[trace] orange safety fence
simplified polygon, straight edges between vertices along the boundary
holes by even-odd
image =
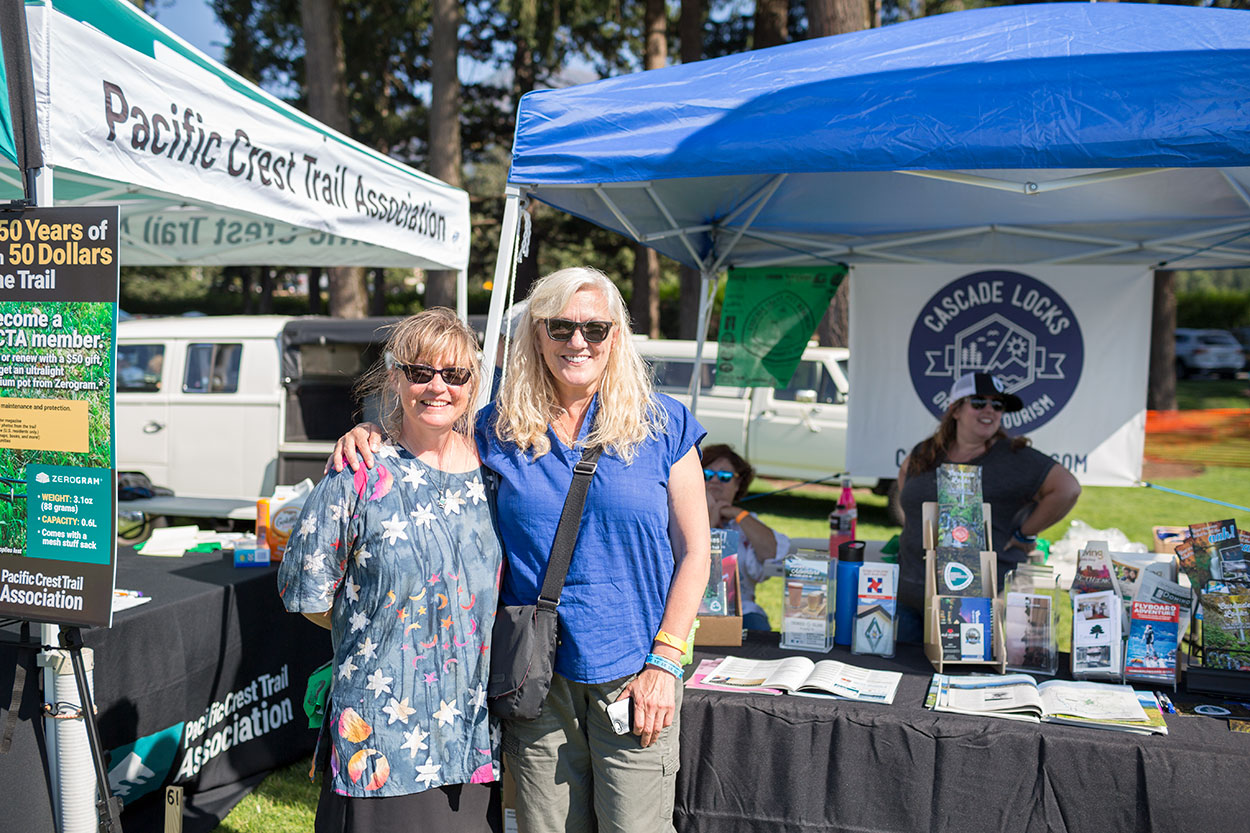
[[[1148,461],[1193,463],[1222,466],[1250,467],[1250,409],[1225,409],[1158,411],[1147,411],[1144,458]]]

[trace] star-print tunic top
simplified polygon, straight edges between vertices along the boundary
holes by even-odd
[[[497,598],[501,551],[486,468],[450,474],[424,464],[401,446],[385,444],[373,469],[328,474],[306,500],[278,573],[279,592],[289,612],[332,611],[333,685],[320,743],[332,742],[330,761],[333,790],[354,797],[405,795],[448,784],[487,782],[498,778],[497,732],[492,732],[485,695],[489,672],[488,652]]]

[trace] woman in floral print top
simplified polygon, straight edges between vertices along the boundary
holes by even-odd
[[[432,309],[399,323],[388,341],[386,366],[377,368],[363,381],[364,392],[381,394],[395,444],[384,445],[375,468],[328,474],[307,499],[279,572],[279,589],[286,608],[331,629],[335,670],[328,714],[319,745],[330,744],[329,764],[317,813],[317,831],[388,829],[401,822],[404,830],[493,830],[499,821],[488,815],[489,789],[476,786],[497,780],[497,735],[488,716],[485,695],[501,553],[494,515],[494,497],[470,436],[480,379],[475,337],[448,309]]]

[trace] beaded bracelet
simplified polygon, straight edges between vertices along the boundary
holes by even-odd
[[[648,653],[645,658],[644,663],[673,674],[678,680],[684,676],[681,667],[675,662],[662,656],[657,655],[653,653]]]
[[[664,630],[660,630],[655,636],[654,641],[671,646],[683,654],[689,653],[690,647],[688,642]]]

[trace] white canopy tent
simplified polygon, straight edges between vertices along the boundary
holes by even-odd
[[[28,0],[26,6],[40,135],[46,163],[43,190],[53,176],[56,183],[42,205],[120,205],[122,265],[237,264],[402,267],[458,271],[462,317],[470,236],[468,194],[397,162],[313,120],[208,58],[123,0]],[[0,198],[20,198],[23,189],[8,121],[0,132]]]

